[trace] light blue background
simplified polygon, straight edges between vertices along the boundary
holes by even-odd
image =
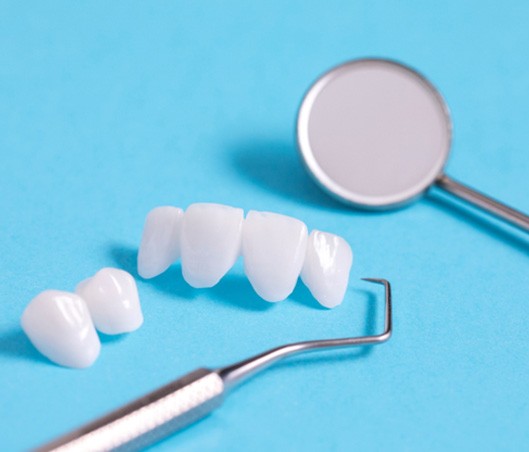
[[[387,56],[417,67],[439,87],[451,108],[455,127],[454,151],[447,172],[523,210],[529,211],[529,4],[525,2],[479,2],[364,1],[170,2],[1,2],[0,15],[0,449],[17,450],[35,446],[199,366],[220,366],[287,341],[375,332],[382,326],[381,290],[358,280],[363,276],[386,277],[394,284],[395,334],[389,343],[370,350],[313,355],[279,365],[237,390],[213,416],[159,445],[157,450],[449,450],[519,450],[529,448],[529,242],[527,237],[436,192],[407,209],[387,214],[358,213],[339,206],[312,184],[298,161],[293,137],[296,112],[304,91],[320,73],[345,60],[365,56]],[[285,302],[271,306],[258,298],[242,275],[240,265],[213,290],[195,291],[182,282],[179,265],[153,281],[138,281],[146,324],[134,334],[116,339],[104,338],[100,358],[89,371],[64,370],[39,357],[19,329],[19,316],[30,299],[46,288],[68,290],[103,266],[118,266],[133,272],[145,214],[156,205],[171,204],[185,207],[200,200],[291,214],[310,226],[342,234],[356,252],[350,292],[343,305],[334,311],[321,310],[302,286]]]

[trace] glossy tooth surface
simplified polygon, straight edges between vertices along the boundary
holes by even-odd
[[[182,274],[187,283],[196,288],[206,288],[214,286],[229,270],[234,264],[240,253],[241,233],[244,214],[242,209],[218,204],[198,203],[188,207],[184,215],[181,240],[182,266]]]
[[[22,329],[39,352],[55,363],[64,366],[78,368],[88,367],[94,363],[100,353],[100,342],[85,302],[82,298],[73,293],[52,290],[48,290],[41,293],[32,300],[26,308],[22,315],[21,322]]]
[[[85,300],[96,328],[104,334],[119,334],[133,331],[139,328],[143,322],[143,317],[136,285],[133,277],[128,273],[122,270],[113,268],[103,268],[92,277],[80,282],[76,288],[76,293]]]
[[[138,254],[138,274],[142,277],[147,279],[152,278],[162,273],[169,268],[170,265],[180,258],[180,236],[183,213],[182,209],[169,206],[163,206],[155,208],[149,212],[146,218],[142,239]]]
[[[307,239],[307,228],[303,222],[291,217],[273,213],[265,212],[250,211],[245,220],[243,230],[242,250],[245,272],[256,293],[267,301],[272,302],[281,301],[288,297],[294,289],[304,261]]]
[[[353,254],[350,246],[344,239],[336,235],[315,230],[313,230],[308,239],[306,256],[301,275],[302,280],[309,289],[318,302],[325,307],[332,308],[340,304],[343,300],[348,285],[349,275],[353,260]]]

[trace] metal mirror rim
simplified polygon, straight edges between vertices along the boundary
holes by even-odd
[[[413,68],[395,60],[383,58],[362,58],[348,61],[332,68],[316,79],[306,92],[299,107],[296,133],[299,152],[304,165],[317,184],[329,194],[340,201],[358,208],[373,210],[383,210],[402,207],[408,204],[423,194],[443,173],[444,167],[449,156],[452,142],[452,123],[449,109],[442,96],[435,86],[424,76]],[[405,71],[424,85],[433,94],[441,109],[446,125],[446,130],[448,143],[445,152],[444,160],[439,171],[419,185],[393,198],[390,202],[377,202],[372,198],[362,196],[351,191],[338,184],[323,171],[313,155],[309,138],[309,118],[315,100],[328,83],[338,76],[354,67],[373,63],[394,66]]]

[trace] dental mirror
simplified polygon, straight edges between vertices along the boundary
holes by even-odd
[[[298,114],[297,131],[298,146],[305,165],[318,184],[339,200],[356,207],[381,210],[403,206],[421,195],[434,185],[524,230],[529,232],[529,217],[447,176],[443,171],[450,152],[452,126],[449,111],[440,94],[428,80],[416,71],[402,64],[387,59],[360,59],[343,64],[327,72],[314,83],[305,95]]]

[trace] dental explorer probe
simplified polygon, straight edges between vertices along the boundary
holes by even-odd
[[[39,452],[60,451],[80,451],[139,450],[152,444],[202,418],[221,405],[225,394],[248,378],[283,358],[308,351],[383,343],[391,337],[392,329],[391,286],[386,279],[364,278],[365,281],[383,285],[385,289],[385,325],[382,334],[349,338],[307,341],[283,345],[234,364],[214,370],[200,368],[98,419],[38,449]]]

